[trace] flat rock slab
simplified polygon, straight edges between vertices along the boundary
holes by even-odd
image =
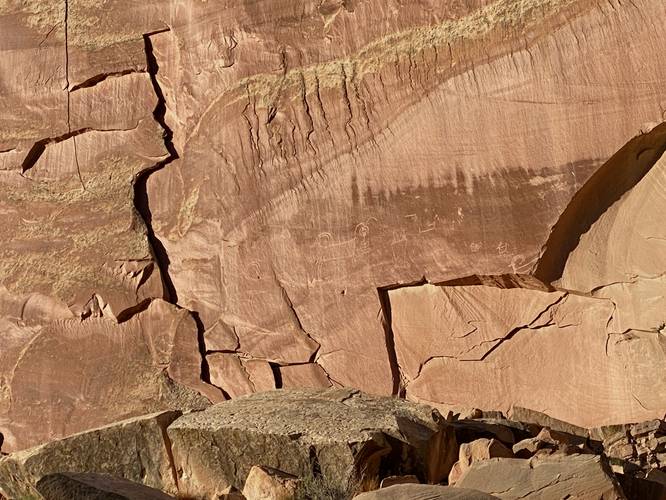
[[[5,351],[0,346],[0,387],[7,386],[7,391],[0,390],[0,432],[5,435],[4,452],[14,452],[132,417],[173,409],[202,409],[209,405],[209,401],[198,392],[205,393],[213,400],[215,388],[200,381],[201,360],[198,348],[196,323],[189,313],[157,298],[147,308],[121,324],[105,318],[70,319],[55,321],[44,327],[31,327],[0,319],[0,340],[11,348]]]
[[[620,487],[614,478],[611,471],[602,461],[601,457],[592,455],[558,455],[527,460],[504,458],[496,458],[473,463],[456,483],[456,487],[476,489],[493,495],[504,500],[523,498],[550,500],[556,498],[576,498],[613,500],[625,498]]]
[[[174,497],[152,488],[130,481],[101,474],[81,473],[59,473],[46,476],[37,483],[37,489],[46,500],[173,500]]]
[[[440,414],[431,408],[388,397],[372,397],[357,391],[342,389],[318,390],[270,391],[228,401],[182,417],[169,426],[168,434],[171,441],[181,494],[192,495],[214,495],[229,486],[242,487],[253,465],[268,466],[299,477],[319,473],[333,483],[345,485],[359,473],[365,478],[374,477],[389,464],[381,459],[387,455],[392,463],[400,461],[404,471],[424,475],[429,442],[448,426]]]
[[[436,485],[402,484],[360,494],[354,497],[354,500],[487,500],[496,499],[497,497],[475,490],[456,488]]]
[[[178,411],[167,411],[143,416],[119,422],[112,425],[77,434],[33,448],[12,454],[0,459],[0,493],[10,498],[42,498],[37,486],[42,478],[57,473],[91,473],[106,474],[117,478],[135,482],[171,493],[176,493],[176,482],[165,441],[166,427],[182,414]]]

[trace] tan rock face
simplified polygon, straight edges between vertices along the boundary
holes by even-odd
[[[2,451],[13,451],[89,428],[152,411],[173,408],[204,408],[209,402],[196,391],[201,390],[199,353],[196,349],[196,327],[186,311],[179,311],[173,305],[158,300],[152,302],[148,308],[123,324],[102,318],[60,320],[42,328],[26,327],[20,328],[8,322],[3,337],[21,345],[2,352],[4,362],[0,367],[0,378],[7,389],[0,397],[0,421],[5,440]]]
[[[665,230],[663,225],[666,133],[665,39],[657,28],[666,20],[666,7],[661,0],[479,0],[464,2],[417,0],[200,2],[196,0],[0,2],[0,430],[10,451],[128,416],[169,407],[201,407],[204,403],[275,388],[348,386],[452,408],[508,409],[520,405],[586,428],[664,416],[666,384],[656,368],[664,365]]]
[[[87,500],[92,498],[101,499],[105,498],[117,500],[173,500],[175,497],[163,493],[158,490],[127,480],[114,478],[103,474],[77,473],[56,473],[42,478],[37,484],[37,489],[47,500]]]
[[[181,305],[199,311],[206,326],[220,320],[268,339],[287,334],[294,344],[303,343],[306,333],[321,346],[315,359],[334,381],[385,394],[394,389],[375,288],[427,279],[436,282],[477,274],[527,273],[534,268],[551,229],[573,195],[598,168],[647,123],[663,120],[657,103],[665,98],[660,88],[638,84],[636,69],[613,62],[621,51],[623,60],[640,61],[640,81],[659,81],[665,75],[655,51],[665,41],[643,25],[644,20],[664,17],[663,4],[648,0],[634,6],[561,1],[536,2],[525,10],[513,1],[484,2],[458,9],[446,4],[368,2],[327,8],[306,4],[295,17],[290,3],[272,11],[268,26],[263,3],[235,15],[198,6],[187,13],[202,22],[194,29],[186,24],[154,38],[156,53],[162,64],[158,78],[166,93],[168,118],[181,159],[148,179],[155,230],[170,255],[172,279]],[[296,16],[309,28],[302,32],[292,28]],[[290,362],[309,362],[305,353]],[[215,57],[208,57],[211,45],[217,48]],[[168,189],[175,198],[159,196]],[[521,33],[517,41],[505,33]],[[196,79],[187,74],[196,67]]]
[[[180,412],[170,411],[150,415],[146,415],[58,440],[33,448],[21,451],[0,459],[0,490],[11,498],[42,498],[38,484],[42,478],[55,473],[88,473],[105,474],[120,480],[127,480],[172,493],[176,493],[176,482],[165,439],[166,427],[179,416]]]
[[[631,332],[631,342],[614,342],[607,327],[616,309],[609,300],[577,295],[531,291],[534,295],[545,296],[545,304],[551,304],[535,314],[527,310],[523,311],[521,302],[511,303],[514,299],[512,290],[497,290],[500,299],[485,308],[480,317],[492,318],[495,311],[512,308],[524,314],[519,326],[510,330],[495,330],[496,346],[480,360],[472,361],[456,356],[445,350],[423,348],[423,353],[417,361],[422,367],[415,378],[409,379],[409,371],[404,371],[407,397],[419,401],[436,401],[507,411],[513,405],[539,409],[546,414],[584,427],[639,420],[661,416],[666,398],[666,387],[662,376],[647,366],[660,366],[665,362],[662,335],[651,332]],[[433,315],[413,317],[408,305],[414,302],[431,300],[432,292],[426,287],[400,289],[409,298],[392,305],[395,339],[422,338],[451,335],[446,325],[430,319],[437,316],[437,310],[451,307],[446,295],[441,294]],[[478,322],[479,312],[470,307],[465,321]],[[463,287],[462,294],[474,295],[474,287]],[[420,334],[427,327],[432,333]],[[472,346],[475,341],[462,338]]]
[[[403,485],[397,485],[370,492],[363,493],[353,498],[360,500],[402,500],[406,499],[413,500],[490,500],[499,498],[477,490],[455,488],[436,485],[425,485],[405,484]]]
[[[475,462],[492,458],[513,458],[513,453],[504,445],[498,440],[482,438],[468,443],[464,443],[460,446],[459,453],[459,459],[452,470],[448,477],[448,481],[449,485],[453,485],[468,468]]]
[[[544,499],[573,497],[584,498],[599,498],[611,500],[625,499],[624,494],[601,457],[592,455],[574,455],[570,456],[558,455],[527,460],[504,458],[495,458],[474,463],[458,481],[456,487],[477,489],[502,499],[514,499],[523,498]]]

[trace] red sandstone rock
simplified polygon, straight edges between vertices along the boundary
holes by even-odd
[[[355,386],[374,393],[401,394],[442,407],[500,409],[524,406],[585,427],[662,417],[666,408],[666,386],[658,368],[664,364],[664,199],[666,130],[665,39],[658,28],[666,18],[662,0],[478,0],[474,2],[382,1],[272,2],[126,1],[91,2],[30,2],[0,0],[0,395],[0,429],[10,450],[176,402],[196,406],[203,400],[185,386],[215,400],[275,387]]]

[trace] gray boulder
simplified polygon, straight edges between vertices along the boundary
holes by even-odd
[[[278,390],[237,398],[179,418],[168,428],[181,494],[192,496],[212,496],[230,486],[241,489],[253,464],[275,468],[298,477],[321,476],[330,484],[338,484],[342,491],[351,484],[378,483],[380,476],[414,473],[427,480],[439,481],[445,478],[457,457],[458,450],[453,430],[438,412],[429,407],[390,397],[374,397],[349,389],[312,390]]]

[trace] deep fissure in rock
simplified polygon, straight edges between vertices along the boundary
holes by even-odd
[[[148,73],[158,101],[153,113],[154,120],[162,127],[164,144],[168,154],[167,158],[159,162],[152,167],[138,174],[134,184],[134,198],[135,208],[142,218],[145,224],[148,241],[153,253],[153,257],[160,271],[164,298],[171,303],[177,305],[178,301],[177,292],[169,273],[170,261],[168,254],[162,243],[156,235],[152,226],[152,216],[147,189],[147,181],[150,175],[162,169],[180,157],[173,143],[173,132],[166,122],[166,100],[157,78],[159,67],[150,37],[153,33],[144,35],[145,50]],[[201,368],[200,377],[202,381],[211,385],[209,367],[207,362],[204,335],[205,328],[197,312],[190,311],[197,327],[198,348],[201,360]],[[222,391],[225,397],[229,398],[227,394]]]
[[[163,129],[164,144],[169,156],[155,165],[151,168],[138,174],[134,184],[134,193],[135,207],[145,223],[148,241],[153,251],[153,255],[161,274],[165,300],[177,305],[178,300],[177,293],[170,276],[169,271],[170,261],[165,248],[155,234],[152,225],[152,216],[147,191],[147,180],[150,175],[166,166],[180,157],[173,143],[173,133],[166,121],[166,101],[164,95],[157,79],[159,68],[153,49],[150,35],[144,35],[147,69],[158,101],[153,114],[155,120]]]
[[[401,378],[400,370],[397,359],[394,335],[392,328],[391,307],[389,295],[389,291],[391,287],[377,288],[382,317],[382,324],[385,336],[385,341],[392,377],[392,381],[393,385],[392,390],[393,395],[403,398],[405,393]]]

